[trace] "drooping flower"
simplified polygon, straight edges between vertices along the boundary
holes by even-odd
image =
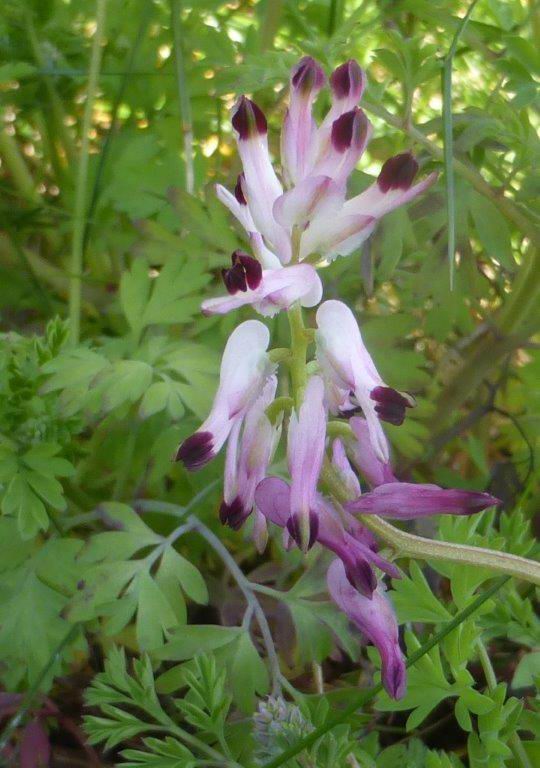
[[[370,546],[372,542],[367,531],[365,536],[363,527],[343,509],[344,520],[330,502],[323,498],[320,494],[316,494],[312,502],[312,508],[317,521],[316,525],[312,530],[314,537],[311,545],[317,543],[336,554],[343,562],[347,576],[352,585],[363,594],[369,597],[376,587],[377,581],[373,566],[377,567],[392,577],[397,578],[401,576],[399,569],[379,555],[375,547]],[[291,486],[283,479],[276,477],[267,477],[258,485],[255,496],[257,506],[267,520],[287,530],[290,536],[296,540],[290,525],[291,509]]]
[[[317,305],[322,297],[322,283],[314,267],[308,264],[297,264],[289,266],[263,270],[259,261],[240,251],[234,251],[232,258],[232,267],[223,271],[223,279],[228,292],[226,296],[205,300],[200,307],[204,315],[223,314],[246,305],[251,305],[263,316],[272,316],[282,309],[288,309],[298,300],[303,307],[311,307]]]
[[[317,376],[311,376],[305,389],[303,401],[298,411],[291,414],[288,431],[287,456],[291,482],[290,516],[287,522],[288,531],[303,552],[308,550],[316,540],[318,521],[315,506],[316,490],[324,456],[327,417],[324,402],[324,387],[322,379]]]
[[[468,515],[482,511],[487,508],[500,504],[500,500],[485,492],[476,492],[457,489],[445,489],[433,484],[419,484],[404,482],[391,482],[378,486],[368,493],[360,496],[346,506],[348,510],[355,513],[374,514],[391,519],[408,520],[439,514]]]
[[[406,693],[406,670],[403,655],[399,645],[398,626],[391,604],[386,595],[384,586],[381,582],[369,598],[359,593],[350,583],[343,563],[336,559],[329,567],[327,581],[329,593],[336,604],[379,651],[382,663],[381,675],[384,687],[390,696],[395,699],[401,699]]]
[[[275,368],[268,358],[267,350],[270,338],[268,329],[259,321],[250,320],[241,324],[233,331],[228,340],[223,355],[220,372],[220,382],[210,414],[198,430],[181,444],[176,455],[176,460],[182,461],[188,470],[198,470],[214,457],[223,446],[235,424],[241,421],[259,395],[264,384]]]
[[[224,493],[219,515],[221,522],[237,531],[254,510],[256,516],[254,538],[258,549],[263,550],[266,543],[266,519],[254,508],[256,487],[266,475],[269,464],[272,458],[281,429],[280,425],[273,425],[266,414],[266,409],[274,399],[277,385],[277,376],[271,376],[265,384],[262,393],[247,412],[243,420],[234,425],[228,441],[225,466]]]
[[[344,303],[334,300],[322,303],[317,312],[317,357],[325,379],[329,381],[332,390],[331,395],[335,399],[335,388],[342,392],[343,400],[347,401],[351,392],[363,411],[368,425],[371,442],[376,455],[383,463],[389,460],[388,446],[379,420],[383,420],[398,425],[404,421],[405,409],[412,406],[414,402],[410,396],[400,393],[386,385],[376,369],[372,359],[363,342],[358,325],[351,311]]]

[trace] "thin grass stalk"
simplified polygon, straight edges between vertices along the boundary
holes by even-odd
[[[464,16],[461,20],[454,35],[449,51],[444,60],[443,73],[442,98],[443,140],[447,214],[447,250],[449,267],[450,289],[453,290],[454,284],[456,239],[455,234],[456,225],[455,206],[455,189],[453,155],[453,127],[452,104],[452,75],[453,61],[457,46],[478,0],[473,0]]]
[[[194,188],[193,141],[193,127],[191,105],[185,70],[182,21],[182,6],[180,0],[170,0],[171,18],[171,23],[173,35],[173,46],[174,50],[176,78],[181,116],[184,149],[185,171],[185,187],[188,194],[193,194]]]
[[[80,336],[80,324],[83,262],[83,249],[86,215],[86,200],[89,157],[89,134],[91,126],[94,101],[96,93],[101,60],[103,43],[107,0],[96,0],[96,27],[92,44],[85,109],[83,118],[80,154],[76,180],[71,259],[71,271],[69,297],[69,315],[71,331],[71,341],[74,346],[78,343]]]

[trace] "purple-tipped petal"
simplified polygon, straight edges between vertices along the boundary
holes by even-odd
[[[291,85],[293,89],[299,92],[303,95],[307,95],[321,90],[325,83],[326,77],[322,68],[316,60],[309,56],[304,56],[293,68],[291,72]]]
[[[294,184],[302,180],[309,172],[313,162],[316,143],[316,125],[312,115],[312,104],[317,94],[324,84],[325,80],[324,72],[318,63],[310,57],[304,57],[293,69],[291,75],[290,104],[284,119],[281,140],[281,150],[282,164],[286,180]]]
[[[266,351],[270,340],[269,330],[260,321],[250,320],[239,325],[230,335],[223,354],[220,371],[220,382],[210,413],[197,432],[182,443],[178,450],[175,459],[183,462],[188,469],[195,470],[203,466],[220,451],[236,423],[241,420],[260,394],[262,388],[275,369],[275,365],[270,362]]]
[[[406,408],[414,407],[415,403],[414,398],[407,394],[403,394],[392,388],[384,386],[376,386],[370,393],[370,398],[376,402],[375,410],[379,418],[399,427],[404,422],[405,418]]]
[[[355,559],[351,558],[348,562],[341,558],[344,564],[346,576],[349,581],[354,588],[364,596],[371,597],[377,586],[377,578],[369,562],[361,557],[356,557]]]
[[[289,235],[275,220],[272,215],[272,207],[275,201],[283,192],[281,184],[277,177],[271,162],[268,149],[266,120],[260,109],[249,99],[242,97],[235,106],[232,119],[232,123],[236,133],[238,148],[243,167],[243,176],[240,180],[241,194],[246,201],[254,226],[251,231],[258,231],[283,263],[287,263],[291,257],[291,244]],[[246,209],[233,195],[232,196],[241,212]]]
[[[372,514],[399,520],[407,520],[441,514],[467,515],[476,513],[492,506],[496,506],[502,502],[488,493],[467,491],[458,489],[443,489],[436,485],[392,482],[377,487],[369,493],[361,496],[347,505],[348,510],[355,513]]]
[[[387,160],[384,164],[377,180],[377,184],[383,193],[399,189],[404,190],[408,190],[411,186],[418,171],[418,164],[416,160],[410,152],[407,152],[397,155]]]
[[[267,122],[264,114],[257,104],[244,96],[241,96],[235,105],[232,117],[232,124],[238,135],[240,140],[244,141],[248,139],[267,134]]]
[[[241,500],[237,495],[229,505],[223,500],[220,506],[219,517],[221,523],[228,526],[234,530],[239,530],[249,515],[251,510],[246,510],[243,505]]]
[[[308,515],[304,516],[297,513],[292,513],[287,521],[286,528],[291,537],[297,545],[299,549],[305,553],[311,549],[317,539],[319,528],[319,520],[317,514],[311,509]]]
[[[355,590],[347,577],[343,563],[339,560],[335,560],[328,570],[327,583],[331,597],[338,606],[360,630],[371,643],[377,647],[381,656],[382,667],[381,674],[384,686],[390,696],[397,699],[402,698],[406,690],[406,672],[404,659],[399,645],[398,628],[393,609],[385,593],[384,585],[380,584],[369,599]]]
[[[356,61],[351,59],[336,68],[330,77],[330,83],[333,95],[335,100],[340,101],[344,100],[352,106],[359,102],[365,88],[366,82],[365,74]]]
[[[185,440],[179,447],[175,457],[175,461],[182,461],[187,469],[191,471],[195,471],[201,468],[214,457],[213,446],[214,436],[209,432],[196,432]]]
[[[362,339],[359,327],[353,314],[347,305],[336,300],[330,300],[321,304],[317,311],[317,355],[325,380],[333,381],[336,386],[353,392],[364,413],[368,426],[371,443],[376,456],[381,462],[389,462],[388,445],[375,408],[375,402],[369,395],[376,388],[385,386]]]
[[[256,289],[251,289],[248,283],[251,278],[253,285],[257,277],[255,268],[251,269],[252,265],[248,265],[250,272],[245,271],[245,261],[236,265],[223,276],[230,295],[206,300],[200,305],[204,315],[224,314],[245,305],[251,305],[263,316],[272,316],[283,309],[288,309],[297,302],[306,307],[314,306],[320,302],[322,295],[322,283],[315,268],[308,264],[296,264],[276,269],[262,270],[262,278]],[[227,281],[234,281],[231,289]]]
[[[244,173],[238,175],[237,181],[234,190],[234,195],[238,203],[243,206],[247,206],[247,201],[243,189],[243,184],[245,184]]]
[[[364,150],[370,137],[372,128],[364,112],[356,106],[355,108],[340,115],[332,124],[330,135],[330,139],[325,151],[320,156],[313,170],[313,174],[330,176],[339,186],[344,186],[348,177],[354,169]]]
[[[369,122],[363,111],[357,108],[340,116],[333,124],[331,134],[331,140],[333,148],[340,154],[345,152],[355,145],[362,145],[365,141],[368,132]]]
[[[233,266],[226,270],[222,270],[223,280],[229,294],[233,295],[240,291],[245,293],[248,289],[253,290],[258,288],[262,279],[262,266],[257,260],[240,250],[233,251],[231,261]]]

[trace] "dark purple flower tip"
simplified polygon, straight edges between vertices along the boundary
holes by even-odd
[[[262,279],[262,266],[256,259],[239,250],[235,250],[232,255],[231,260],[232,265],[231,268],[222,270],[222,275],[225,286],[228,292],[233,295],[239,291],[246,292],[248,288],[254,290],[259,287]]]
[[[484,492],[464,491],[455,491],[456,498],[461,492],[461,496],[464,514],[473,514],[484,510],[490,507],[502,505],[502,501],[488,493]],[[453,491],[448,491],[449,496]]]
[[[371,566],[367,560],[357,558],[355,563],[345,564],[345,571],[347,578],[353,587],[359,592],[369,598],[371,598],[373,593],[377,586],[377,578]]]
[[[252,101],[243,95],[237,102],[232,118],[232,123],[233,127],[237,132],[241,140],[246,140],[254,137],[258,135],[265,135],[267,132],[267,122],[264,114],[260,108]]]
[[[376,386],[370,393],[370,398],[376,402],[375,410],[380,420],[399,426],[404,422],[405,416],[405,409],[414,407],[415,403],[414,398],[407,394],[403,394],[392,388],[384,386]]]
[[[368,128],[368,121],[363,111],[358,108],[352,110],[343,114],[335,120],[332,126],[331,137],[332,145],[337,152],[343,153],[348,150],[351,146],[360,146],[365,139]]]
[[[330,78],[330,82],[332,90],[336,98],[341,99],[347,98],[354,95],[359,100],[365,87],[365,75],[363,71],[355,60],[351,59],[335,69]]]
[[[291,71],[291,85],[298,91],[306,95],[313,91],[318,92],[324,86],[325,80],[325,75],[323,69],[316,60],[309,56],[304,56]]]
[[[401,656],[393,655],[388,662],[386,668],[383,668],[383,683],[386,690],[390,697],[397,700],[402,699],[406,693],[407,679],[405,665]]]
[[[187,469],[191,471],[195,471],[201,468],[214,457],[213,448],[213,435],[209,432],[196,432],[185,440],[179,447],[175,457],[175,461],[182,461]]]
[[[245,206],[247,205],[247,201],[243,190],[244,174],[242,173],[238,175],[236,184],[234,190],[234,195],[236,199],[239,204]]]
[[[412,184],[418,170],[418,164],[416,160],[410,152],[406,152],[397,155],[389,159],[385,162],[377,179],[377,183],[381,191],[385,193],[395,189],[408,190]]]
[[[234,530],[239,530],[249,515],[249,510],[245,509],[239,497],[237,495],[229,505],[224,501],[222,501],[219,512],[219,519],[223,525],[227,525]]]
[[[302,551],[308,551],[315,543],[318,537],[319,525],[319,520],[317,514],[310,510],[309,519],[309,537],[306,545],[303,539],[299,516],[296,513],[289,516],[286,525],[287,530],[291,537]]]

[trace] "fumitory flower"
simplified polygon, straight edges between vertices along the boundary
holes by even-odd
[[[200,469],[219,452],[234,426],[243,419],[247,411],[260,394],[261,388],[275,368],[270,361],[267,352],[270,336],[268,329],[260,321],[250,320],[238,326],[232,333],[225,347],[220,370],[220,382],[210,414],[198,430],[181,444],[176,455],[176,460],[181,460],[190,471]]]
[[[404,659],[399,644],[397,621],[392,606],[385,592],[384,584],[380,583],[369,599],[354,589],[347,577],[343,563],[336,559],[329,567],[327,581],[329,593],[336,604],[380,652],[382,667],[381,675],[384,686],[390,696],[398,700],[406,694],[406,672]]]
[[[414,406],[414,400],[408,395],[399,392],[384,383],[364,345],[358,325],[350,309],[343,302],[331,300],[322,303],[317,312],[317,356],[325,379],[331,389],[331,399],[335,402],[337,392],[341,394],[343,406],[349,408],[351,394],[361,407],[367,422],[371,442],[376,456],[383,462],[388,461],[388,447],[380,421],[386,421],[400,426],[405,417],[405,409]]]

